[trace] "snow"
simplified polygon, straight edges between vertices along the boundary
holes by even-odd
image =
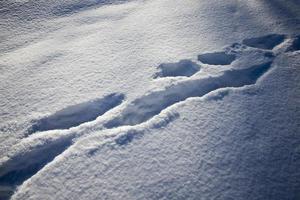
[[[40,131],[44,131],[60,129],[68,129],[72,127],[75,127],[85,122],[91,121],[95,120],[98,116],[102,115],[109,110],[120,104],[124,98],[124,95],[120,94],[110,94],[101,99],[97,99],[90,101],[71,106],[65,108],[57,112],[50,116],[41,119],[35,123],[33,125],[30,131],[32,133]]]
[[[175,63],[166,63],[160,64],[157,68],[160,70],[154,76],[154,78],[163,77],[185,76],[186,76],[190,77],[199,71],[200,69],[200,65],[190,60],[180,60],[179,62]]]
[[[228,65],[232,63],[236,58],[236,56],[234,54],[232,55],[225,52],[215,52],[213,53],[207,53],[199,55],[198,56],[198,60],[202,62],[203,63],[213,65]]]
[[[272,49],[276,46],[284,41],[285,37],[284,35],[276,34],[272,34],[265,36],[256,38],[252,38],[246,39],[243,40],[243,44],[245,44],[245,45],[257,48],[266,49]]]
[[[235,1],[201,0],[174,1],[169,0],[101,1],[87,0],[81,1],[57,0],[45,1],[10,0],[0,3],[0,25],[1,29],[0,66],[0,199],[206,199],[259,199],[285,200],[299,198],[300,140],[298,136],[300,125],[299,56],[300,8],[297,1]]]

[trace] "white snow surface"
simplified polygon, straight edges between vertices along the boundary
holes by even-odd
[[[125,199],[134,200],[139,199],[248,200],[300,200],[300,130],[300,2],[296,0],[247,0],[131,0],[85,0],[81,1],[61,0],[7,0],[0,3],[0,199]]]

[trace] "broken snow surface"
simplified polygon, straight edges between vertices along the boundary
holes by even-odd
[[[248,200],[300,200],[300,3],[296,0],[250,0],[246,1],[228,0],[108,0],[7,0],[0,3],[0,199],[52,200],[67,199],[122,199],[135,200],[139,199]]]

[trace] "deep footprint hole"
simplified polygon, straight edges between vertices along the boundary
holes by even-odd
[[[264,35],[266,36],[252,38],[244,39],[242,43],[245,45],[256,48],[265,49],[271,50],[272,49],[276,46],[280,44],[284,41],[285,37],[285,35],[277,34],[270,34],[268,35]]]
[[[31,177],[44,167],[44,166],[50,162],[58,155],[65,150],[72,144],[72,140],[65,140],[67,141],[62,141],[58,143],[54,146],[45,147],[39,154],[40,156],[37,157],[33,156],[28,156],[26,159],[28,163],[24,165],[19,166],[18,168],[9,170],[9,172],[4,174],[0,178],[0,199],[9,199],[12,194],[17,186],[22,184],[23,182]]]
[[[83,123],[95,120],[98,117],[102,115],[109,110],[119,105],[123,101],[125,96],[122,94],[117,93],[113,93],[102,98],[70,106],[63,109],[49,116],[36,121],[29,131],[29,134],[41,131],[44,131],[60,129],[68,129],[79,125]]]
[[[159,71],[159,72],[154,75],[154,78],[161,77],[169,77],[184,76],[189,77],[193,75],[199,71],[200,69],[200,65],[190,60],[180,60],[179,62],[175,63],[164,63],[160,65],[157,67]]]
[[[296,36],[292,44],[291,45],[287,50],[288,51],[296,51],[300,50],[300,35],[299,35],[297,36]]]
[[[229,54],[225,52],[215,52],[213,53],[207,53],[198,55],[198,60],[203,63],[205,64],[214,65],[229,65],[236,59],[236,55],[232,54]]]

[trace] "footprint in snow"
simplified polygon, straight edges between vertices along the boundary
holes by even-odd
[[[214,65],[229,65],[236,59],[236,55],[235,54],[231,54],[224,51],[225,52],[220,52],[206,53],[198,55],[198,60],[203,63],[205,64]]]
[[[237,59],[238,52],[243,52],[246,46],[258,49],[264,51],[264,56],[270,58],[269,61],[257,65],[245,66],[240,69],[232,69],[224,71],[219,75],[198,79],[188,78],[177,82],[158,91],[154,91],[139,97],[126,105],[119,115],[108,121],[104,126],[106,128],[113,128],[126,125],[137,125],[147,121],[159,114],[168,107],[192,97],[201,97],[213,91],[223,88],[231,87],[236,88],[255,84],[259,78],[263,76],[272,66],[272,61],[275,57],[271,50],[272,49],[283,42],[286,36],[277,34],[273,34],[265,36],[243,40],[242,44],[236,43],[232,45],[225,51],[202,54],[198,56],[198,60],[203,63],[210,65],[229,65]],[[24,151],[20,150],[21,154],[15,153],[19,150],[12,152],[8,160],[0,161],[0,198],[4,197],[9,198],[15,188],[40,170],[46,165],[72,145],[73,137],[63,137],[53,141],[49,141],[42,146],[38,144],[31,144],[31,148]],[[109,110],[119,105],[124,100],[124,95],[115,93],[99,99],[67,107],[47,117],[40,119],[33,125],[31,133],[50,130],[67,129],[95,119]],[[189,77],[196,73],[201,69],[200,65],[190,60],[182,60],[176,63],[164,63],[158,66],[158,71],[153,78],[159,78],[181,76]],[[135,137],[133,132],[130,132],[131,135],[122,135],[116,141],[116,145],[128,145]],[[288,51],[295,51],[299,50],[300,37],[298,35],[294,40]],[[229,93],[223,90],[222,95],[210,99],[217,100],[221,100]],[[250,61],[244,64],[252,63]]]
[[[285,35],[277,34],[270,34],[264,36],[252,38],[244,39],[242,43],[250,47],[254,47],[255,48],[271,50],[276,46],[282,43],[286,37]]]
[[[287,52],[299,51],[300,49],[300,35],[299,35],[297,36],[296,36],[292,42],[292,44],[287,48]]]
[[[189,77],[193,75],[199,71],[200,69],[200,65],[190,60],[186,60],[180,60],[179,62],[175,63],[164,63],[160,64],[157,68],[159,71],[154,76],[154,78],[163,77],[167,77],[184,76]]]
[[[96,99],[78,104],[70,106],[58,111],[51,115],[38,120],[34,123],[29,132],[31,134],[37,132],[52,130],[67,129],[77,126],[83,123],[95,120],[98,117],[104,114],[104,113],[120,104],[124,99],[124,94],[113,93],[102,98]]]

